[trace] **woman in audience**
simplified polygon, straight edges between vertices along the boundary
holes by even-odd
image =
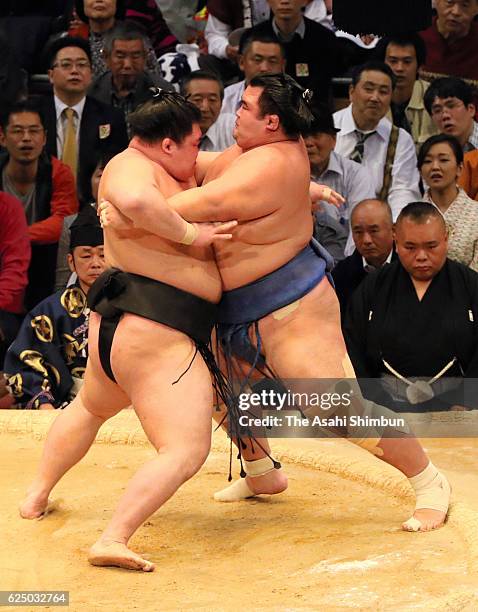
[[[463,168],[463,153],[461,145],[454,137],[444,134],[440,134],[431,137],[423,143],[418,155],[418,165],[423,181],[428,188],[423,199],[433,204],[440,210],[444,217],[448,228],[448,258],[461,262],[478,272],[478,207],[477,202],[471,199],[462,188],[458,187],[457,182]]]

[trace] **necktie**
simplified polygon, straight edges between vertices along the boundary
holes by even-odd
[[[77,170],[77,154],[76,131],[74,120],[76,114],[73,108],[66,108],[63,112],[65,113],[67,120],[66,126],[64,132],[64,141],[62,155],[62,161],[70,167],[76,180]]]
[[[349,159],[358,163],[361,164],[363,160],[364,150],[364,145],[366,140],[376,132],[374,131],[366,133],[359,130],[355,130],[356,138],[357,136],[357,141],[355,147],[350,156]]]

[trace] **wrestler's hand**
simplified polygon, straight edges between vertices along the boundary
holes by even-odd
[[[119,211],[112,203],[106,200],[102,200],[98,207],[98,215],[100,218],[100,223],[103,228],[110,227],[116,230],[125,230],[133,228],[133,222]]]
[[[314,182],[310,182],[309,194],[312,201],[313,209],[315,211],[314,207],[318,202],[323,201],[327,202],[337,207],[339,207],[346,202],[342,195],[325,185],[318,184]]]
[[[237,226],[238,222],[234,220],[235,221],[223,222],[217,222],[211,223],[201,222],[193,224],[198,232],[196,237],[192,243],[193,246],[203,247],[212,245],[215,242],[229,240],[233,237],[231,230]]]

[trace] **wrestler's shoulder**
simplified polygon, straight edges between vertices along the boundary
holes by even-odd
[[[264,144],[253,148],[245,152],[240,156],[244,159],[249,159],[258,160],[260,159],[269,163],[273,162],[277,164],[289,164],[292,156],[296,150],[299,151],[295,146],[288,146],[289,141],[286,142],[280,142]]]
[[[154,163],[146,157],[143,153],[131,147],[128,147],[113,157],[108,163],[105,170],[115,170],[123,168],[131,164],[135,166],[141,165],[146,167]]]

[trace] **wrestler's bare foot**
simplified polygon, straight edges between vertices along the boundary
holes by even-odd
[[[261,476],[253,476],[255,477],[246,476],[245,480],[249,488],[254,494],[254,495],[265,494],[271,495],[280,493],[286,490],[288,485],[288,481],[287,477],[283,471],[279,469],[275,469]]]
[[[19,507],[20,516],[25,519],[30,519],[30,520],[43,518],[45,516],[48,506],[48,494],[43,492],[38,492],[34,490],[29,490],[25,498]]]
[[[415,532],[420,531],[428,531],[436,529],[442,526],[445,522],[447,513],[441,511],[430,509],[417,509],[411,518],[402,525],[402,529],[406,531],[411,531]]]
[[[152,572],[155,568],[154,564],[144,559],[132,551],[123,543],[115,541],[104,541],[100,539],[90,548],[88,559],[89,563],[96,566],[113,566],[137,571]]]
[[[271,495],[280,493],[287,489],[288,483],[287,476],[280,470],[274,470],[262,475],[253,477],[248,476],[244,479],[239,479],[235,481],[230,485],[222,490],[214,493],[214,500],[222,502],[229,502],[240,501],[257,495],[264,494]]]

